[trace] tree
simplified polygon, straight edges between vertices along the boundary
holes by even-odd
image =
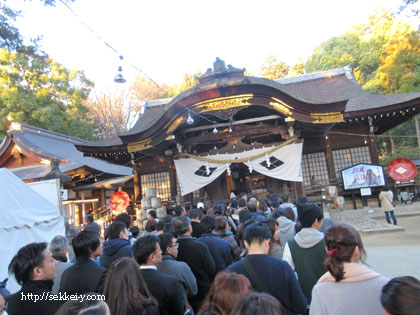
[[[371,16],[366,24],[355,25],[351,30],[342,35],[331,38],[317,47],[306,64],[306,72],[312,72],[331,69],[348,65],[352,68],[355,77],[362,88],[372,93],[401,93],[418,91],[420,83],[420,46],[419,33],[406,22],[396,19],[395,15],[387,11],[382,10]]]
[[[165,94],[165,90],[169,88],[166,84],[162,84],[158,86],[149,79],[143,76],[138,75],[135,79],[130,88],[130,92],[132,96],[137,102],[137,106],[134,106],[133,110],[140,110],[140,108],[145,101],[154,100],[158,99],[163,98]]]
[[[28,46],[24,44],[18,29],[13,26],[15,19],[21,15],[1,3],[0,19],[0,136],[4,136],[8,125],[8,117],[27,124],[86,139],[93,139],[93,129],[87,120],[87,109],[81,102],[86,99],[93,84],[85,76],[83,72],[68,69],[53,60],[45,53],[38,49],[37,40],[32,40],[32,45]],[[55,0],[42,0],[45,5],[55,5]]]
[[[408,23],[397,19],[395,14],[385,11],[380,11],[369,17],[368,23],[356,25],[343,35],[331,38],[317,47],[306,64],[306,72],[312,72],[350,65],[357,81],[365,90],[371,93],[382,94],[415,92],[420,91],[420,47],[419,32],[411,27]],[[377,144],[380,157],[384,163],[397,154],[404,154],[408,158],[418,156],[418,149],[412,150],[407,149],[416,146],[416,138],[411,136],[416,132],[414,119],[406,122],[387,132],[384,136],[378,137]],[[414,1],[406,0],[404,1],[412,3]]]
[[[87,110],[81,102],[86,99],[93,84],[85,76],[83,72],[70,70],[49,58],[47,54],[37,51],[25,50],[21,47],[21,52],[14,52],[1,48],[0,53],[0,133],[4,135],[8,125],[7,116],[20,122],[62,133],[86,139],[92,139],[93,130],[86,118]]]
[[[121,91],[114,91],[95,94],[83,103],[89,109],[89,116],[96,128],[96,137],[101,139],[114,137],[128,130],[130,126],[134,121],[137,112],[134,108],[136,104],[132,96],[129,92],[120,90]]]
[[[194,74],[184,74],[182,81],[180,85],[176,85],[176,84],[171,86],[166,89],[163,95],[165,97],[174,97],[179,94],[186,90],[187,90],[199,84],[199,82],[198,78],[201,74],[202,73],[198,71]]]
[[[287,76],[289,72],[289,66],[285,63],[284,62],[279,60],[277,56],[269,55],[266,59],[261,67],[262,75],[264,77],[271,80],[283,78]]]

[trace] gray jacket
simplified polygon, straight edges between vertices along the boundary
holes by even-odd
[[[186,290],[189,296],[193,296],[197,294],[197,286],[196,279],[189,266],[185,262],[177,261],[174,257],[170,255],[164,254],[162,257],[162,262],[159,264],[157,266],[158,271],[173,276],[179,280]]]

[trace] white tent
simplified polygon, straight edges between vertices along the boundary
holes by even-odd
[[[11,260],[20,248],[32,242],[50,242],[55,235],[65,235],[65,230],[63,217],[61,216],[58,208],[45,199],[16,176],[5,168],[0,168],[0,281],[9,276],[7,287],[12,293],[18,291],[20,288],[13,277],[8,275],[8,266]]]

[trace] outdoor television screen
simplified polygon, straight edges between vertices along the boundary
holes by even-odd
[[[379,165],[363,164],[358,164],[346,169],[341,171],[343,182],[344,188],[345,190],[366,188],[384,186],[385,184],[385,177],[383,167]]]

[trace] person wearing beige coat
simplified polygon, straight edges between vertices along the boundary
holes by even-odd
[[[393,198],[393,194],[392,190],[385,186],[379,195],[379,199],[381,204],[381,209],[385,212],[386,220],[390,225],[391,223],[390,217],[391,218],[392,218],[394,226],[395,225],[397,225],[397,221],[394,212]]]

